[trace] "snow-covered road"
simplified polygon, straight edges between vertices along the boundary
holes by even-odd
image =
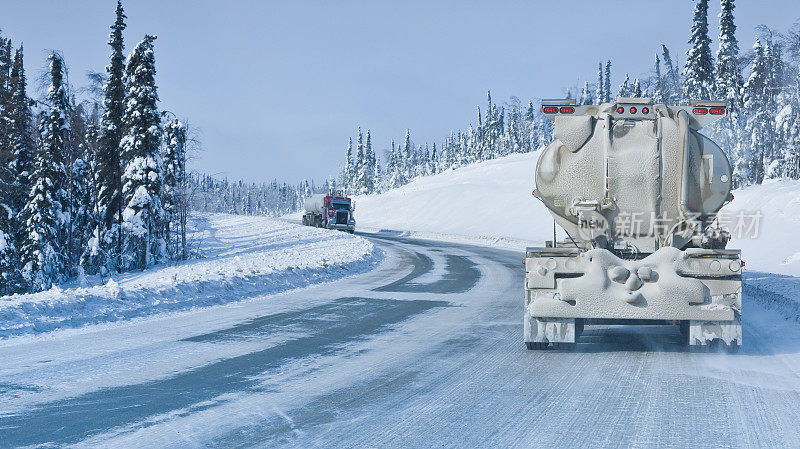
[[[52,444],[88,446],[337,447],[786,447],[800,440],[800,327],[788,308],[795,300],[769,291],[772,286],[786,285],[783,295],[797,294],[796,278],[748,273],[744,304],[744,346],[738,355],[685,353],[678,343],[678,330],[667,326],[605,328],[588,327],[576,352],[526,351],[522,341],[522,253],[503,249],[404,238],[386,234],[366,236],[386,254],[377,269],[347,279],[295,291],[105,327],[99,325],[80,332],[54,332],[43,338],[6,340],[0,346],[0,446]]]

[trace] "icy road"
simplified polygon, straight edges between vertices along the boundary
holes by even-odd
[[[800,327],[781,303],[791,304],[786,298],[756,286],[762,276],[749,273],[745,302],[745,345],[739,355],[685,353],[678,344],[678,330],[668,327],[588,328],[576,352],[527,352],[522,341],[522,256],[519,252],[460,244],[418,240],[384,234],[366,236],[387,255],[375,270],[339,281],[292,292],[111,326],[96,325],[0,345],[0,446],[41,445],[185,447],[573,447],[785,447],[800,442]],[[768,285],[797,281],[793,278],[768,277]]]

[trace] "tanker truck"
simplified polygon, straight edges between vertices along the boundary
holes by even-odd
[[[720,226],[717,212],[731,200],[731,165],[722,149],[698,131],[728,114],[725,102],[699,101],[687,106],[656,105],[648,98],[618,98],[616,102],[597,105],[576,105],[574,100],[542,100],[542,113],[554,123],[554,140],[543,150],[536,165],[534,197],[544,204],[554,219],[554,239],[541,247],[527,247],[525,260],[524,339],[528,349],[574,348],[585,325],[646,324],[668,324],[678,326],[683,343],[693,350],[724,349],[734,353],[742,343],[741,317],[742,261],[739,250],[726,249],[730,234]],[[555,222],[566,232],[564,241],[555,241]]]
[[[351,199],[345,196],[336,196],[332,194],[315,194],[306,198],[304,202],[304,213],[302,217],[302,225],[346,231],[352,234],[355,229],[355,219],[353,213],[355,207]]]

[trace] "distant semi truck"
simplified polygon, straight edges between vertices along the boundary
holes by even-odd
[[[338,196],[322,194],[316,194],[305,199],[304,206],[304,213],[302,219],[302,225],[346,231],[352,234],[355,230],[354,205],[351,199],[345,196]]]

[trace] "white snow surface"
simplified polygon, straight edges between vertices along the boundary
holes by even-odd
[[[544,240],[552,240],[553,218],[542,203],[533,197],[535,165],[540,151],[513,155],[444,172],[434,176],[420,178],[402,187],[380,194],[355,197],[357,230],[388,230],[403,231],[413,236],[439,240],[472,240],[492,246],[518,247],[543,245]],[[748,269],[791,275],[800,275],[800,240],[795,237],[794,231],[800,228],[800,180],[771,180],[763,184],[734,191],[735,200],[722,209],[730,216],[735,216],[742,210],[751,218],[756,211],[761,214],[758,236],[752,239],[748,232],[741,238],[734,237],[727,248],[740,248]],[[558,228],[558,239],[566,237]],[[289,217],[299,219],[300,213]]]
[[[730,216],[736,217],[742,211],[747,217],[747,225],[751,224],[757,212],[761,215],[756,238],[751,238],[753,233],[744,233],[744,238],[736,238],[735,232],[727,247],[740,249],[747,269],[796,276],[800,275],[800,241],[796,232],[800,231],[800,180],[766,180],[764,184],[746,187],[733,192],[735,200],[722,209]]]
[[[204,257],[174,265],[154,267],[143,272],[127,273],[103,280],[98,276],[89,277],[81,276],[71,283],[40,293],[0,297],[0,338],[117,321],[226,303],[335,280],[372,269],[384,256],[366,239],[339,232],[301,226],[264,217],[217,214],[195,214],[191,218],[190,240]]]
[[[432,176],[420,178],[404,186],[378,195],[355,196],[356,209],[355,214],[357,227],[462,235],[476,238],[499,237],[526,242],[540,242],[552,235],[552,219],[546,208],[532,196],[534,185],[534,169],[539,153],[517,154],[448,171]]]

